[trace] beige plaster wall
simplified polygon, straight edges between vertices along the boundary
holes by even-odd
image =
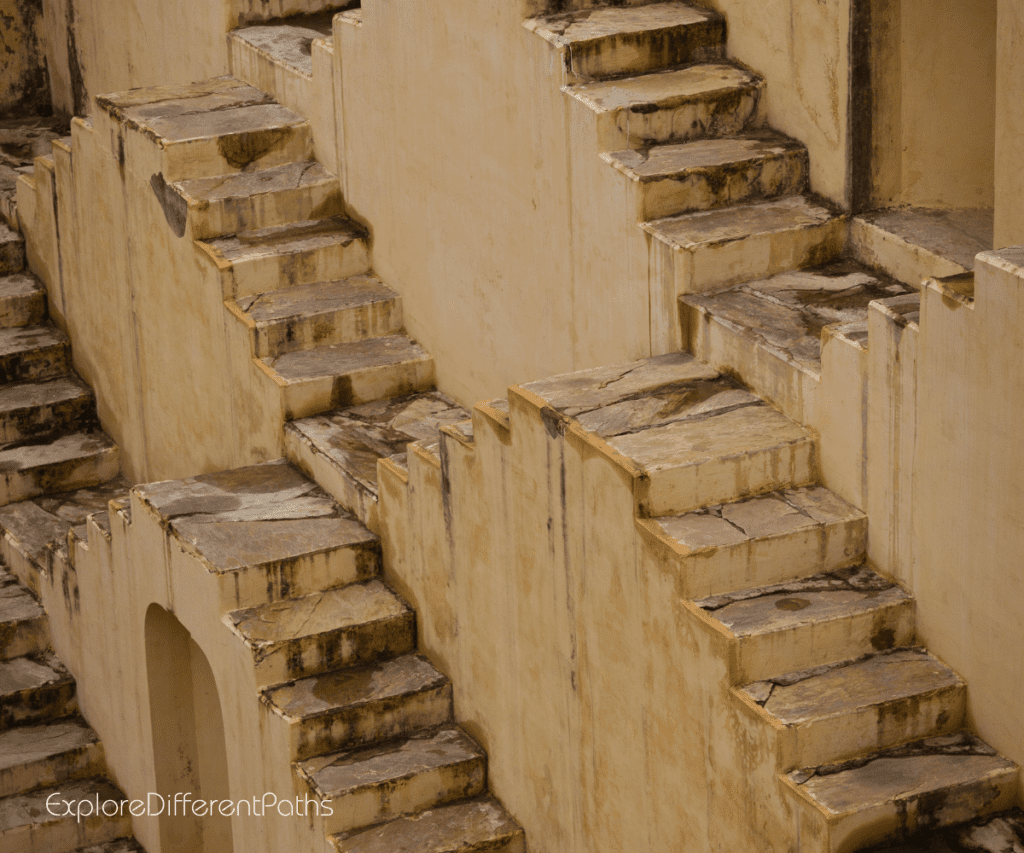
[[[999,0],[997,36],[997,77],[995,160],[995,248],[1024,244],[1024,206],[1020,203],[1024,195],[1024,169],[1020,168],[1024,160],[1024,112],[1020,107],[1024,99],[1024,5],[1018,0]]]

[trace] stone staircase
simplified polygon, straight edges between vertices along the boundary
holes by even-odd
[[[108,779],[102,743],[78,712],[75,681],[50,649],[49,621],[35,597],[4,567],[0,569],[0,852],[23,853],[30,851],[98,853],[142,853],[131,837],[131,818],[127,811],[119,815],[124,796]],[[94,812],[96,799],[110,814],[100,816]],[[73,803],[70,816],[64,803]],[[83,819],[75,819],[79,809]]]

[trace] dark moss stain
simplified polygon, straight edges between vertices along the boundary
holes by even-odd
[[[553,439],[558,439],[564,435],[572,420],[549,406],[543,406],[540,411],[542,422],[549,436]]]
[[[188,209],[185,199],[172,187],[167,184],[161,172],[150,177],[150,185],[164,214],[165,219],[175,235],[180,238],[184,236],[186,229]]]
[[[262,159],[272,151],[284,146],[293,133],[290,127],[257,130],[221,137],[217,140],[218,150],[227,163],[234,168],[241,170]]]
[[[67,0],[66,14],[67,20],[67,46],[68,66],[72,95],[72,103],[74,114],[78,116],[84,116],[88,111],[88,94],[84,80],[84,69],[77,48],[76,34],[77,26],[75,19],[75,0]]]
[[[51,116],[53,111],[50,95],[50,81],[44,46],[37,35],[41,28],[43,9],[43,0],[14,0],[14,15],[0,15],[0,41],[9,57],[21,52],[23,61],[13,60],[14,64],[24,64],[19,80],[6,79],[5,83],[10,92],[7,100],[0,104],[0,112],[6,118],[29,116]]]

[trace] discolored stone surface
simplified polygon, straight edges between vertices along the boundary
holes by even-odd
[[[334,10],[324,13],[286,18],[271,25],[258,25],[232,30],[231,37],[246,42],[275,61],[307,77],[312,78],[311,44],[313,40],[332,36],[332,21]]]
[[[218,256],[231,263],[237,263],[261,257],[299,254],[332,245],[345,245],[365,238],[365,231],[343,216],[328,219],[295,223],[252,230],[233,236],[211,241],[208,244]]]
[[[74,679],[51,652],[36,656],[15,658],[7,661],[0,661],[0,728],[9,728],[14,725],[41,722],[68,716],[76,712]]]
[[[30,272],[10,274],[0,279],[0,327],[8,327],[38,325],[45,321],[47,313],[45,289],[40,281]],[[0,256],[5,251],[0,242]]]
[[[901,843],[872,848],[864,853],[1024,853],[1024,812],[1019,807],[998,814],[980,818],[965,824],[918,833]]]
[[[0,734],[0,796],[8,796],[30,788],[57,784],[70,779],[79,779],[95,775],[102,770],[103,753],[96,734],[83,720],[73,718],[52,723],[18,726]]]
[[[935,209],[915,207],[901,207],[870,212],[857,217],[857,221],[869,224],[911,246],[919,247],[929,253],[954,263],[966,271],[973,270],[977,253],[991,250],[993,243],[994,216],[992,209]]]
[[[25,258],[24,241],[22,237],[5,223],[0,220],[0,275],[9,275],[20,272],[24,268]],[[0,193],[6,193],[6,198],[13,199],[15,191],[15,185],[18,173],[0,165],[0,170],[6,169],[7,175],[0,171]]]
[[[0,569],[0,658],[7,659],[41,653],[47,648],[49,639],[48,624],[45,613],[39,603],[32,595],[14,576],[4,569]]]
[[[105,843],[131,834],[131,819],[126,808],[123,817],[88,817],[76,823],[75,804],[71,816],[53,814],[46,806],[47,798],[54,794],[60,794],[57,799],[74,803],[84,800],[96,801],[97,796],[101,805],[108,800],[119,804],[124,798],[120,791],[108,781],[101,779],[88,779],[0,799],[0,843],[23,844],[20,849],[55,849],[70,850],[82,846]],[[65,807],[61,806],[57,811],[63,812]]]
[[[91,390],[73,374],[60,377],[0,385],[0,442],[10,442],[95,426],[94,399]]]
[[[104,432],[91,430],[10,442],[0,447],[0,480],[3,490],[0,496],[4,503],[26,499],[62,488],[82,488],[101,484],[117,476],[119,469],[119,454],[117,448]]]
[[[70,345],[66,335],[51,325],[34,325],[0,329],[0,383],[52,377],[67,373],[69,369]]]

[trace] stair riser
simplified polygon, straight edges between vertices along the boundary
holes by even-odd
[[[49,378],[66,374],[70,369],[70,345],[65,342],[41,347],[37,349],[0,356],[0,384],[19,381]]]
[[[733,682],[743,684],[763,680],[786,673],[855,658],[888,648],[911,645],[914,639],[915,624],[913,599],[905,599],[887,606],[837,619],[806,624],[775,632],[737,638],[734,650]]]
[[[597,119],[597,134],[599,150],[610,151],[641,148],[657,144],[678,143],[712,137],[721,137],[739,133],[756,121],[762,86],[751,86],[706,95],[692,100],[651,111],[632,108],[598,114]]]
[[[0,729],[5,729],[17,725],[47,722],[69,716],[77,712],[76,691],[74,682],[62,681],[55,684],[24,690],[6,697],[0,710]]]
[[[86,846],[102,844],[130,836],[132,831],[131,820],[128,810],[124,809],[124,817],[83,817],[78,823],[74,817],[55,820],[51,823],[22,826],[0,835],[0,853],[25,853],[29,851],[45,851],[49,853],[69,853]]]
[[[190,205],[188,215],[188,234],[193,239],[212,239],[250,230],[288,224],[305,220],[317,220],[343,214],[344,204],[337,179],[332,179],[315,185],[214,202],[206,206]]]
[[[415,813],[483,793],[486,787],[486,764],[482,758],[424,772],[409,778],[389,781],[337,797],[332,801],[334,814],[324,819],[326,834],[332,834],[363,828],[407,814]]]
[[[725,168],[691,168],[681,174],[660,179],[643,181],[637,184],[637,212],[641,221],[696,211],[708,210],[728,205],[797,194],[803,191],[806,186],[809,162],[806,151],[800,150],[733,164]]]
[[[106,448],[82,458],[49,464],[43,464],[36,467],[14,472],[4,472],[0,481],[0,506],[55,491],[68,491],[95,486],[113,479],[120,471],[119,453],[117,448]]]
[[[286,419],[303,418],[333,409],[432,390],[435,380],[433,359],[426,357],[407,362],[370,368],[341,376],[328,376],[288,383],[282,389]]]
[[[24,269],[25,263],[25,252],[23,240],[19,239],[0,242],[0,275],[8,275],[17,273]]]
[[[780,769],[784,771],[799,767],[813,767],[844,760],[923,738],[954,733],[962,729],[966,704],[966,687],[958,685],[923,696],[914,696],[888,702],[852,713],[816,721],[793,728],[781,729],[779,747]]]
[[[570,48],[562,48],[563,62],[570,82],[645,74],[697,62],[719,59],[724,56],[725,23],[721,19],[646,32],[621,34],[573,44]]]
[[[331,714],[288,723],[291,729],[292,759],[299,760],[353,746],[410,735],[419,730],[438,726],[450,721],[452,714],[452,693],[450,683],[438,687],[365,704],[352,708],[343,708]]]
[[[0,328],[9,328],[42,324],[47,318],[47,307],[45,293],[38,291],[30,294],[8,297],[0,300]]]
[[[730,457],[714,458],[684,467],[663,469],[651,472],[648,492],[640,503],[641,514],[653,517],[677,514],[710,505],[730,502],[749,495],[805,485],[814,481],[816,474],[816,448],[813,439],[806,437],[782,446]]]
[[[292,284],[307,284],[345,278],[368,272],[370,267],[369,250],[365,239],[353,239],[347,243],[315,248],[305,252],[298,252],[285,255],[273,255],[235,262],[231,267],[229,292],[224,295],[236,298],[264,293]]]
[[[83,393],[82,395],[50,405],[29,407],[0,414],[0,442],[15,441],[52,433],[85,430],[97,425],[93,398],[89,393]]]
[[[9,660],[19,657],[36,654],[47,649],[50,643],[49,622],[45,613],[35,617],[0,625],[0,660]]]
[[[415,615],[410,611],[400,617],[349,627],[325,634],[304,638],[276,646],[272,650],[254,652],[255,665],[258,686],[264,686],[314,675],[360,663],[367,663],[414,651],[416,646]]]
[[[290,352],[383,336],[400,332],[402,328],[402,313],[400,299],[391,299],[368,303],[357,307],[334,312],[293,318],[285,322],[257,326],[254,330],[254,348],[257,357],[271,357]]]
[[[39,787],[55,786],[67,781],[83,779],[101,775],[105,772],[105,764],[103,746],[97,742],[77,749],[68,751],[56,756],[0,770],[0,797],[10,796]]]

